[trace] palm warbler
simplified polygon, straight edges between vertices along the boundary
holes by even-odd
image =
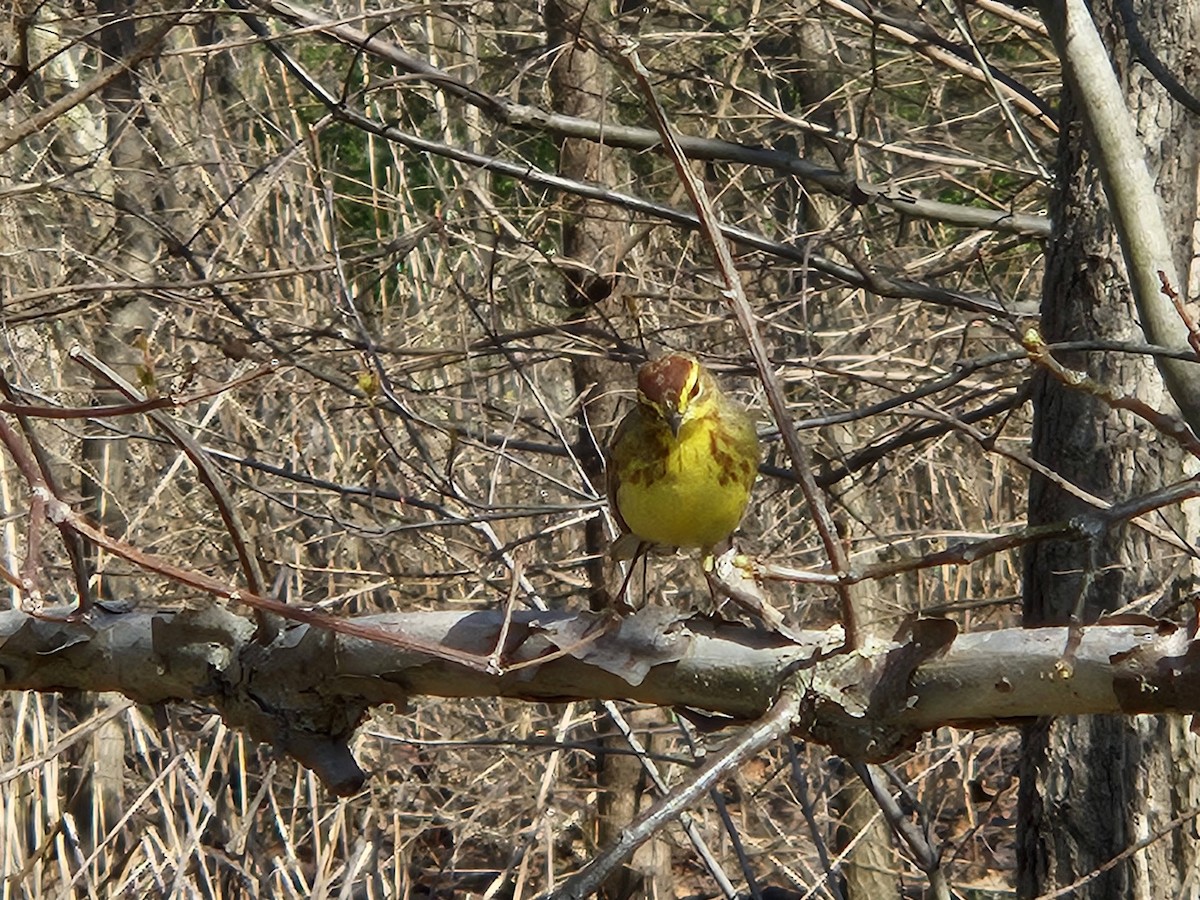
[[[676,352],[644,364],[638,372],[637,406],[626,415],[613,438],[607,461],[607,491],[612,511],[622,530],[643,545],[711,549],[729,537],[742,518],[757,472],[759,449],[754,424],[745,410],[722,393],[712,375],[692,356]]]

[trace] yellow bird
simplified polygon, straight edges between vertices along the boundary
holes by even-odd
[[[626,415],[616,431],[608,453],[606,480],[610,507],[623,533],[637,539],[637,544],[704,549],[707,553],[730,536],[742,519],[757,472],[760,451],[753,422],[745,410],[722,393],[712,375],[691,355],[676,352],[644,364],[637,374],[637,406]],[[621,551],[623,537],[615,546],[616,555],[630,555]]]

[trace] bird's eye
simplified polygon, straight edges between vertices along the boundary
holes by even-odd
[[[689,399],[694,399],[699,395],[701,386],[699,381],[696,381],[691,387],[688,395]]]

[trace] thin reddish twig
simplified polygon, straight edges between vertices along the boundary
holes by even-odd
[[[1159,277],[1161,293],[1171,300],[1181,320],[1187,329],[1189,345],[1196,354],[1200,357],[1200,328],[1187,310],[1184,300],[1172,286],[1166,272],[1160,269],[1157,273]]]

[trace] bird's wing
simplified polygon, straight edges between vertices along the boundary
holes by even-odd
[[[609,445],[606,455],[606,492],[609,502],[610,509],[622,533],[628,533],[630,529],[623,518],[618,507],[617,498],[621,482],[619,472],[623,465],[631,457],[633,442],[630,435],[641,427],[641,412],[636,406],[624,418],[619,425]]]

